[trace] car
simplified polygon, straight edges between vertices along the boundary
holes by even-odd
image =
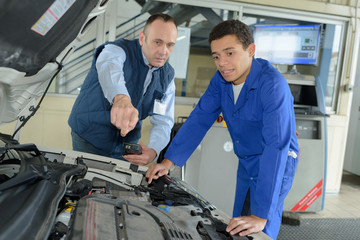
[[[144,176],[147,168],[136,165],[123,161],[79,152],[48,149],[39,149],[33,144],[20,144],[9,135],[0,134],[0,204],[2,208],[0,222],[0,239],[28,239],[28,235],[35,239],[62,239],[65,235],[67,239],[253,239],[249,237],[232,236],[225,231],[227,217],[199,195],[183,181],[165,176],[148,185]]]
[[[135,240],[146,239],[269,239],[265,234],[259,233],[244,237],[230,235],[225,229],[230,218],[206,200],[194,189],[179,178],[168,176],[164,176],[148,184],[145,175],[147,167],[135,165],[125,161],[74,151],[37,146],[33,144],[22,144],[17,140],[19,131],[36,112],[48,87],[70,54],[97,17],[105,12],[107,0],[42,0],[35,3],[29,0],[0,1],[2,12],[0,19],[0,124],[20,120],[17,130],[12,135],[0,133],[0,239],[123,239]],[[40,97],[39,104],[35,104]]]

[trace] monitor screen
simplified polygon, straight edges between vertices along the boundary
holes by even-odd
[[[299,106],[312,106],[317,107],[318,105],[316,91],[315,86],[289,84],[290,89],[294,99],[294,105]]]
[[[254,34],[254,38],[256,49],[255,57],[265,59],[269,61],[273,64],[288,64],[286,65],[303,64],[316,65],[317,63],[319,48],[321,25],[257,25]]]

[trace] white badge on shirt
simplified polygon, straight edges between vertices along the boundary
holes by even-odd
[[[165,115],[166,111],[166,107],[165,103],[160,101],[161,100],[155,99],[154,104],[153,113],[163,115]]]

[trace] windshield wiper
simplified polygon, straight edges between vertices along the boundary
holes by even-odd
[[[36,166],[30,163],[29,168],[26,172],[22,173],[19,173],[16,177],[12,178],[0,185],[0,193],[6,190],[23,184],[32,182],[37,180],[48,179],[49,177],[46,173],[43,168],[43,166]]]
[[[10,179],[0,185],[0,193],[8,189],[21,185],[25,183],[29,183],[38,180],[47,179],[49,178],[48,173],[48,168],[45,159],[41,158],[40,157],[41,163],[37,164],[32,163],[28,163],[26,158],[18,159],[22,161],[22,167],[23,171],[19,172],[17,176]],[[18,144],[16,145],[7,145],[4,147],[0,147],[0,151],[1,157],[7,153],[7,151],[12,150],[24,152],[32,152],[36,153],[34,157],[42,156],[41,152],[38,149],[35,144]]]
[[[0,147],[0,154],[4,154],[6,151],[11,150],[22,151],[26,151],[30,152],[31,151],[35,152],[36,156],[42,155],[41,154],[41,153],[38,149],[35,144],[17,144],[15,145],[5,145],[4,147]]]

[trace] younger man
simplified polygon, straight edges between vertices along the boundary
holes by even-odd
[[[230,20],[221,23],[214,27],[209,37],[212,56],[218,69],[211,81],[205,93],[201,98],[198,104],[172,141],[161,164],[151,165],[146,175],[149,183],[153,180],[167,173],[173,164],[183,166],[220,113],[222,112],[234,145],[234,151],[239,160],[236,183],[236,193],[233,213],[233,217],[227,227],[228,233],[243,236],[264,230],[271,238],[276,239],[280,226],[284,200],[291,187],[297,164],[297,157],[298,149],[292,96],[288,84],[282,75],[266,60],[254,58],[255,48],[252,34],[248,26],[237,20]]]

